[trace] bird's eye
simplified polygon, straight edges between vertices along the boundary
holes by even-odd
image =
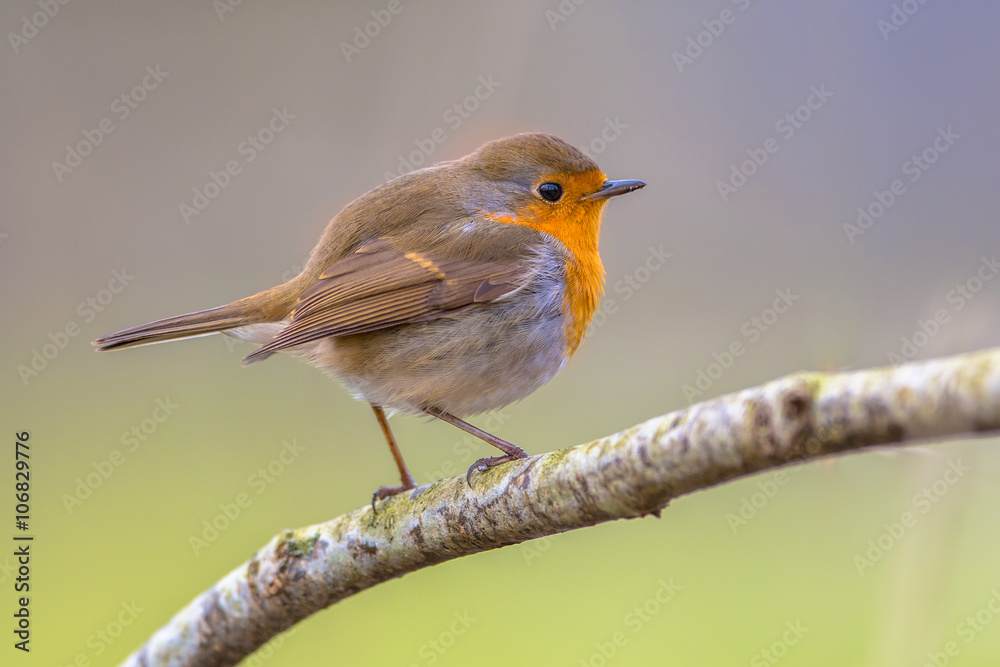
[[[542,184],[538,188],[538,192],[541,197],[547,201],[552,202],[558,201],[563,196],[563,190],[562,186],[554,182],[547,182]]]

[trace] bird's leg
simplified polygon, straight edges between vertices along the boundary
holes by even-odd
[[[399,471],[401,486],[383,486],[376,490],[372,498],[372,506],[374,512],[376,500],[381,500],[407,490],[416,488],[416,484],[406,465],[393,435],[382,407],[371,405],[378,421]]]
[[[474,469],[482,472],[497,465],[511,461],[527,458],[528,454],[521,448],[484,431],[449,413],[436,408],[427,408],[423,410],[428,414],[453,425],[479,438],[504,452],[503,456],[486,457],[478,460],[469,467],[467,474],[467,482],[471,487],[471,475]]]

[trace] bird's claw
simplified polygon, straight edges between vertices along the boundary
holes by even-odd
[[[467,483],[471,489],[471,476],[474,471],[483,472],[498,465],[528,457],[527,453],[522,451],[518,454],[507,454],[498,456],[481,458],[472,464],[469,468],[466,475]]]
[[[383,500],[408,490],[416,488],[415,484],[411,485],[389,486],[380,487],[373,493],[371,503],[373,514],[376,513],[376,501]]]

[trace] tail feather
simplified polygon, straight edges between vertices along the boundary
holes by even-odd
[[[167,318],[122,330],[100,338],[93,342],[99,351],[120,349],[179,339],[206,335],[263,321],[259,313],[255,313],[239,302],[228,305]]]

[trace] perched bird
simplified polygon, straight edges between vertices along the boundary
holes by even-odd
[[[228,305],[159,320],[104,336],[93,343],[103,351],[220,332],[263,345],[244,360],[244,364],[287,350],[332,374],[358,397],[370,402],[398,467],[402,484],[378,488],[372,502],[415,487],[389,426],[383,409],[430,415],[461,428],[503,451],[502,455],[478,459],[466,474],[527,456],[524,450],[459,419],[504,406],[523,398],[553,378],[576,351],[597,308],[603,289],[603,266],[597,249],[601,216],[607,199],[644,187],[642,180],[608,180],[592,159],[557,136],[527,132],[490,142],[464,158],[408,173],[379,186],[347,205],[331,220],[301,273],[290,281]]]

